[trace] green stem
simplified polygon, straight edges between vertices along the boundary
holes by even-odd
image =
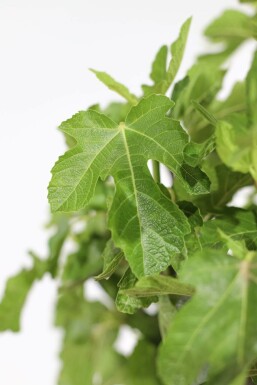
[[[153,177],[156,183],[160,183],[160,166],[158,161],[154,160],[152,160],[153,172]]]

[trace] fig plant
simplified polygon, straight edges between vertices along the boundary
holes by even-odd
[[[236,10],[227,10],[209,25],[204,34],[214,43],[219,43],[219,51],[200,56],[184,78],[174,82],[183,57],[191,21],[187,20],[183,25],[177,39],[170,47],[162,46],[155,57],[150,75],[152,84],[142,86],[142,95],[136,96],[106,73],[92,70],[100,81],[124,98],[124,102],[113,102],[105,108],[95,105],[77,113],[59,126],[65,137],[68,149],[54,165],[49,186],[49,200],[52,212],[51,225],[56,231],[49,241],[49,253],[47,258],[40,258],[32,252],[33,267],[22,271],[8,280],[0,309],[0,330],[19,331],[21,312],[32,283],[49,273],[59,284],[56,308],[56,325],[64,330],[63,344],[60,355],[62,364],[58,385],[195,385],[200,384],[239,385],[257,383],[257,221],[256,198],[257,168],[257,51],[244,81],[236,82],[227,98],[222,100],[218,97],[227,71],[228,60],[248,39],[257,39],[257,15],[254,1],[240,1],[252,5],[252,12],[246,13]],[[130,356],[124,356],[114,347],[119,331],[124,324],[139,331],[138,343]],[[85,283],[93,277],[109,297],[108,304],[89,301],[85,295]],[[246,186],[252,189],[243,207],[233,207],[232,197]],[[161,184],[160,163],[164,167],[171,181],[169,186]],[[71,238],[75,245],[73,253],[68,253],[65,246]],[[152,303],[154,312],[146,311]]]

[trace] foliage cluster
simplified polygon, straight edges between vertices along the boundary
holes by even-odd
[[[227,71],[228,60],[246,41],[257,37],[257,15],[254,1],[242,1],[252,3],[252,12],[248,14],[233,10],[226,11],[209,25],[204,33],[213,44],[218,43],[219,51],[200,56],[184,78],[174,83],[183,56],[191,20],[184,22],[177,39],[170,47],[162,46],[154,59],[150,76],[152,85],[142,85],[142,95],[136,96],[106,73],[92,70],[100,81],[124,98],[124,102],[114,102],[103,109],[99,104],[79,112],[61,124],[60,129],[64,135],[68,149],[55,164],[49,186],[49,200],[52,212],[51,225],[55,232],[49,241],[49,256],[40,258],[32,252],[33,266],[9,279],[0,308],[0,330],[18,331],[21,311],[32,284],[48,273],[60,283],[56,308],[56,325],[64,330],[63,346],[60,354],[63,364],[58,381],[59,385],[196,385],[205,383],[209,385],[239,385],[255,383],[257,355],[257,221],[256,198],[257,168],[257,51],[244,81],[236,82],[227,98],[222,100],[218,97]],[[122,325],[127,325],[138,330],[141,335],[132,354],[126,357],[115,350],[114,345]],[[101,303],[88,301],[84,294],[84,283],[93,277],[109,297],[108,306]],[[242,208],[231,206],[232,197],[245,186],[251,186],[252,193]],[[168,187],[161,184],[160,163],[172,181]],[[73,253],[67,253],[65,246],[71,239],[75,245]],[[156,310],[154,314],[146,310],[152,303]]]

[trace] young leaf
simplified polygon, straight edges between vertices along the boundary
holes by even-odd
[[[157,84],[165,79],[166,75],[167,60],[168,52],[168,47],[166,46],[162,46],[159,51],[158,51],[155,59],[152,65],[152,71],[150,75],[150,78],[155,82],[153,83]]]
[[[187,201],[192,202],[195,206],[199,208],[203,216],[212,213],[220,213],[231,200],[236,192],[242,187],[249,186],[253,183],[252,177],[248,174],[243,174],[238,172],[234,172],[223,164],[218,157],[216,153],[212,153],[208,158],[204,160],[202,168],[206,173],[211,181],[211,189],[210,194],[196,197],[190,197],[185,191],[179,182],[176,180],[173,185],[173,188],[177,201]]]
[[[256,357],[257,331],[256,319],[257,283],[256,275],[257,265],[257,255],[253,252],[249,252],[241,262],[234,258],[221,252],[205,249],[205,251],[188,260],[180,275],[181,280],[196,286],[196,295],[178,312],[170,326],[168,333],[161,347],[158,361],[159,373],[165,385],[190,385],[195,382],[204,371],[208,374],[208,384],[213,384],[225,385],[235,383],[243,384],[243,382],[238,382],[238,378],[250,368],[252,361]]]
[[[191,17],[182,25],[178,39],[172,44],[170,49],[172,57],[170,61],[167,69],[166,70],[167,54],[167,47],[163,46],[157,55],[153,63],[151,75],[151,79],[154,80],[154,85],[152,86],[143,85],[142,87],[145,95],[156,93],[164,94],[167,92],[174,80],[178,71],[182,61],[187,40],[191,22]]]
[[[180,32],[178,39],[172,44],[170,50],[171,50],[172,58],[169,64],[167,71],[165,82],[163,85],[164,88],[163,93],[167,92],[170,86],[173,82],[180,67],[183,58],[186,45],[189,31],[192,19],[193,18],[188,18],[182,26]]]
[[[200,241],[203,249],[206,248],[219,248],[222,244],[222,239],[218,237],[217,231],[220,230],[233,240],[245,240],[248,249],[255,250],[257,247],[256,239],[257,241],[257,225],[256,227],[257,219],[256,212],[233,208],[227,208],[227,210],[218,216],[214,219],[210,221],[206,222],[200,231]]]
[[[116,92],[121,96],[127,100],[131,105],[135,105],[138,103],[138,99],[135,95],[131,94],[127,87],[126,87],[122,84],[118,82],[109,75],[107,73],[98,71],[91,69],[90,69],[97,77],[100,81],[104,83],[108,88]]]
[[[165,196],[154,182],[147,167],[147,159],[154,159],[165,164],[181,181],[187,190],[194,194],[207,193],[209,186],[209,181],[199,168],[194,168],[183,161],[183,150],[188,141],[188,136],[177,121],[165,117],[165,112],[169,110],[173,104],[169,99],[163,96],[153,95],[141,101],[137,106],[132,108],[126,119],[125,123],[118,125],[105,116],[94,111],[81,112],[62,124],[61,129],[77,140],[77,146],[61,157],[52,170],[53,175],[49,188],[49,199],[53,211],[68,211],[77,210],[86,206],[94,193],[96,183],[99,177],[103,179],[110,175],[114,176],[116,191],[109,217],[109,224],[115,244],[124,251],[125,255],[134,273],[138,276],[154,274],[164,270],[171,262],[176,269],[177,261],[175,255],[183,248],[183,236],[189,232],[189,227],[185,218],[176,205]]]

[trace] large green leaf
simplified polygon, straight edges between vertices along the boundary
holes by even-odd
[[[207,374],[208,384],[213,385],[244,384],[247,370],[251,365],[253,359],[257,357],[257,333],[256,312],[257,290],[257,256],[255,252],[248,252],[243,261],[219,251],[205,249],[205,251],[190,258],[179,276],[181,280],[193,284],[196,288],[196,293],[193,297],[174,317],[166,337],[161,347],[158,363],[160,375],[166,385],[191,385],[195,383],[201,383],[200,378],[204,381]]]
[[[137,106],[132,108],[126,119],[125,123],[118,125],[105,116],[94,111],[81,112],[62,124],[61,129],[76,139],[77,145],[62,156],[52,170],[53,175],[49,188],[49,199],[53,211],[68,211],[77,210],[87,205],[94,193],[96,183],[100,176],[103,179],[110,175],[114,176],[116,191],[109,216],[109,224],[115,244],[124,251],[125,255],[131,266],[134,273],[139,276],[157,273],[163,270],[172,262],[176,269],[177,262],[176,254],[183,249],[183,237],[190,230],[183,213],[164,195],[152,178],[147,167],[147,159],[154,159],[165,164],[181,182],[189,192],[194,194],[207,193],[209,186],[209,181],[199,168],[195,168],[185,163],[183,157],[183,150],[188,142],[188,136],[177,121],[165,117],[165,113],[172,107],[173,103],[163,96],[153,95],[141,101]]]

